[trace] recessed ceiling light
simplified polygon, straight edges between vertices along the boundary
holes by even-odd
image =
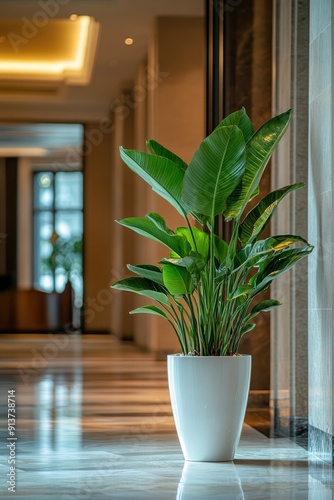
[[[124,42],[126,45],[131,45],[135,42],[134,41],[133,39],[129,37],[130,38],[126,38]]]

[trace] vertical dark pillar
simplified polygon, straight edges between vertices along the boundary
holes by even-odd
[[[5,164],[6,174],[6,235],[7,233],[6,242],[6,274],[11,276],[12,286],[16,287],[17,281],[17,185],[18,163],[18,158],[6,158]]]
[[[222,4],[221,0],[207,0],[206,4],[207,56],[207,85],[206,100],[207,110],[206,131],[209,135],[223,118],[223,15]]]
[[[271,95],[272,55],[272,2],[267,0],[207,0],[207,62],[208,66],[207,87],[207,130],[209,134],[223,117],[244,106],[256,129],[271,116],[272,99]],[[253,368],[251,389],[255,391],[267,391],[269,397],[270,379],[270,321],[268,315],[262,314],[258,321],[257,329],[246,337],[241,347],[241,352],[250,353],[253,357]],[[260,188],[262,197],[270,190],[270,165],[263,177]],[[230,226],[218,219],[215,229],[228,241],[230,234]]]
[[[223,103],[224,115],[227,115],[244,106],[248,114],[252,106],[252,86],[253,42],[254,38],[253,25],[253,0],[248,0],[241,2],[234,2],[235,7],[230,6],[225,8],[223,19],[224,66],[223,91]]]
[[[221,0],[206,0],[206,36],[207,40],[206,97],[206,133],[210,134],[223,118],[223,96],[224,94],[223,83],[223,6]],[[215,223],[215,232],[228,239],[230,232],[228,225],[224,224],[221,217],[217,216]]]

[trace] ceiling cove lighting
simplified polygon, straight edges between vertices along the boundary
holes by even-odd
[[[46,26],[38,29],[34,35],[27,44],[22,36],[22,42],[18,37],[14,38],[15,32],[12,28],[19,30],[23,33],[23,28],[18,26],[19,20],[7,21],[6,42],[2,44],[2,51],[0,57],[0,80],[65,81],[70,84],[87,84],[90,80],[96,49],[98,39],[99,25],[93,18],[86,16],[78,16],[74,20],[50,20]],[[6,20],[0,21],[1,33],[5,32]],[[15,43],[20,43],[19,50],[15,50]]]
[[[0,147],[0,157],[43,157],[48,155],[48,150],[43,148],[31,147],[20,147],[14,148],[4,147]]]

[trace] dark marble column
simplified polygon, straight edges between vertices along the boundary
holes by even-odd
[[[223,36],[224,56],[223,79],[223,112],[224,116],[244,106],[256,129],[271,116],[271,97],[272,89],[271,85],[272,71],[272,2],[265,0],[250,0],[230,3],[229,8],[224,8],[223,17]],[[246,336],[241,346],[241,352],[253,354],[253,365],[251,387],[252,391],[269,391],[270,385],[270,319],[268,314],[264,313],[259,316],[256,329]],[[263,177],[260,188],[262,198],[270,189],[271,178],[269,164]],[[229,228],[225,228],[226,233]]]

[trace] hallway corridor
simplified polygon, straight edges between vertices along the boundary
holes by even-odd
[[[0,497],[6,499],[52,500],[111,499],[149,500],[190,499],[294,499],[331,500],[334,486],[332,466],[316,461],[307,451],[285,438],[269,439],[248,425],[244,426],[242,437],[234,463],[185,463],[175,432],[169,401],[165,361],[155,361],[151,354],[141,352],[129,343],[120,343],[108,336],[49,335],[0,335],[0,416],[1,428]],[[10,449],[7,428],[7,405],[8,391],[15,391],[16,434],[15,449],[15,493],[8,491]]]

